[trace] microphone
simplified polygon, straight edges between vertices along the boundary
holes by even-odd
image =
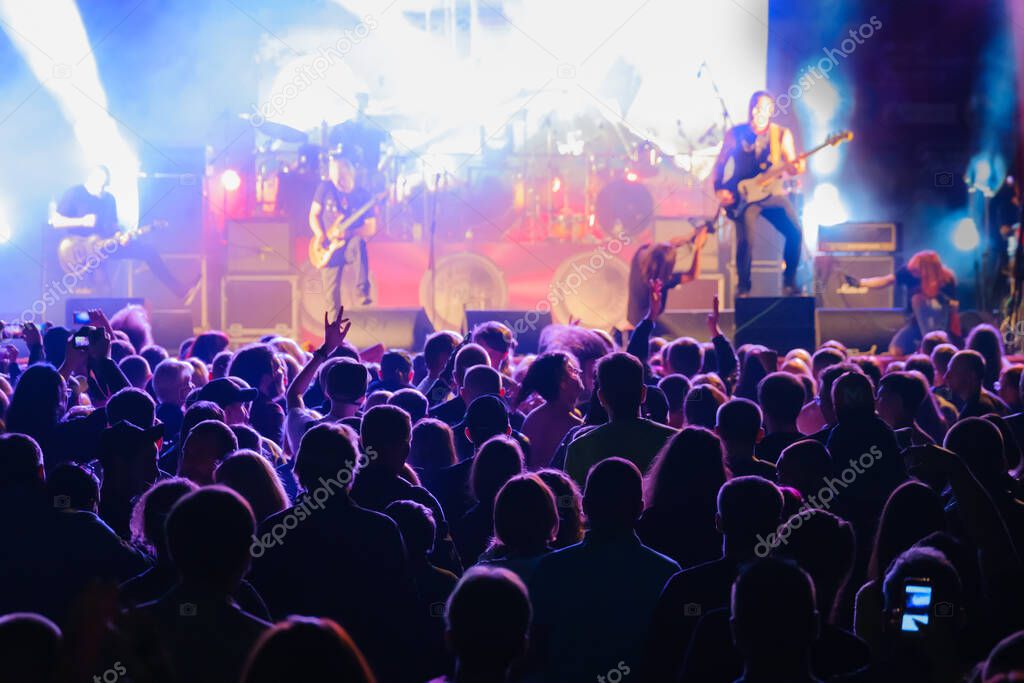
[[[707,64],[706,60],[703,60],[699,66],[696,78],[699,79],[701,78],[704,70],[707,66]]]

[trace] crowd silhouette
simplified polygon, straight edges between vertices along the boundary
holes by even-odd
[[[323,337],[308,348],[279,336],[241,345],[213,330],[169,350],[152,344],[144,310],[123,311],[111,320],[96,310],[81,329],[27,327],[28,357],[7,360],[0,375],[0,680],[49,682],[262,683],[311,680],[365,683],[876,682],[1005,683],[1024,680],[1024,403],[1024,369],[1004,353],[998,330],[979,324],[959,349],[945,333],[927,333],[905,358],[862,356],[835,340],[784,354],[758,345],[733,346],[710,313],[707,340],[659,337],[660,284],[652,281],[650,312],[622,341],[576,324],[543,328],[540,354],[519,354],[511,328],[495,320],[463,334],[438,331],[419,349],[354,348],[343,309],[325,317]]]

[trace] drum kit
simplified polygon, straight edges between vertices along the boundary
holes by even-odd
[[[385,141],[371,156],[381,161],[372,169],[356,160],[357,184],[372,192],[388,192],[378,217],[378,239],[401,241],[427,241],[430,224],[435,223],[438,240],[460,241],[512,239],[518,242],[598,242],[623,233],[634,236],[649,228],[657,217],[704,215],[713,199],[707,183],[717,144],[701,151],[680,155],[667,154],[659,144],[636,133],[624,125],[597,115],[602,120],[553,125],[550,116],[529,136],[513,117],[499,134],[488,137],[481,126],[478,144],[467,145],[467,124],[427,134],[411,119],[382,109],[366,115],[361,124],[377,131],[366,139]],[[289,218],[295,226],[304,226],[315,185],[326,176],[330,154],[352,152],[329,144],[335,127],[324,121],[316,131],[303,131],[268,119],[255,128],[262,134],[255,153],[256,207],[263,214]]]

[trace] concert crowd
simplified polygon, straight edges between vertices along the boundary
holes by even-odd
[[[467,334],[438,331],[419,349],[354,348],[343,310],[325,318],[322,345],[308,348],[281,336],[241,345],[214,330],[167,349],[154,344],[144,310],[128,308],[109,318],[96,310],[80,329],[25,326],[26,359],[9,346],[0,355],[0,672],[9,681],[470,683],[531,682],[1004,682],[1024,680],[1024,486],[1024,366],[1009,362],[998,330],[981,324],[961,339],[944,332],[925,333],[911,354],[898,358],[858,355],[836,340],[783,354],[755,344],[734,347],[711,312],[705,339],[659,337],[660,283],[651,282],[649,313],[623,341],[576,324],[543,328],[538,355],[518,353],[512,331],[499,321],[481,324]]]

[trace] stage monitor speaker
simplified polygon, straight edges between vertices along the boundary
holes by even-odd
[[[113,317],[117,312],[129,305],[138,305],[142,306],[146,303],[142,297],[71,297],[65,301],[65,325],[72,330],[83,325],[74,321],[74,313],[93,309],[99,309],[109,318]]]
[[[760,344],[784,354],[794,348],[813,349],[815,344],[815,333],[814,298],[807,296],[801,297],[746,297],[737,299],[735,303],[735,344],[739,346],[746,343]]]
[[[816,311],[817,327],[817,343],[832,339],[836,339],[857,353],[887,353],[892,336],[904,325],[906,319],[902,309],[890,308],[858,309],[832,308],[823,308]]]
[[[299,297],[297,290],[298,275],[254,275],[226,275],[221,282],[221,329],[230,335],[233,341],[247,342],[270,334],[293,337],[297,334]]]
[[[545,326],[553,324],[550,312],[544,313],[534,310],[465,310],[466,328],[470,333],[477,325],[490,321],[499,321],[511,329],[516,340],[516,353],[527,354],[538,353],[541,332]]]
[[[183,341],[194,336],[195,332],[192,312],[187,309],[177,309],[173,310],[153,310],[150,317],[153,338],[155,343],[166,348],[172,353],[176,353]]]
[[[894,303],[894,287],[870,288],[848,285],[844,278],[844,274],[857,278],[865,278],[894,273],[894,258],[890,255],[844,255],[822,254],[814,257],[814,292],[819,306],[828,309],[857,309],[864,308],[875,309],[892,308]]]
[[[300,267],[293,263],[290,228],[288,223],[280,220],[254,220],[229,221],[226,229],[227,251],[227,272],[232,273],[295,273]]]
[[[379,344],[387,348],[405,349],[411,351],[422,351],[426,338],[435,331],[423,307],[405,308],[370,308],[346,310],[344,315],[352,322],[347,340],[361,350]]]
[[[707,315],[711,309],[703,310],[666,310],[658,318],[653,336],[663,336],[671,340],[680,337],[690,337],[700,340],[708,340]],[[719,326],[725,336],[730,338],[734,336],[735,326],[734,310],[720,310]]]

